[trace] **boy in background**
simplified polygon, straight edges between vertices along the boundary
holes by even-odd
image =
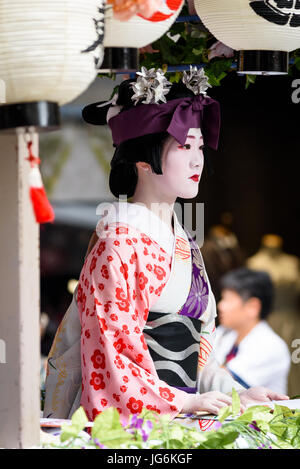
[[[246,268],[240,268],[227,273],[221,280],[221,299],[218,304],[219,316],[219,326],[216,332],[215,355],[221,366],[227,369],[236,380],[246,387],[263,386],[286,395],[288,378],[290,367],[290,356],[288,348],[284,341],[272,330],[265,320],[272,308],[273,288],[272,282],[268,273],[261,271],[257,271]]]

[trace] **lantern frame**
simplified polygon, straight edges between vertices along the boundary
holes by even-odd
[[[105,47],[104,52],[104,56],[103,61],[98,73],[102,74],[107,73],[132,73],[139,69],[139,52],[137,48],[127,48],[109,47]]]
[[[39,132],[45,132],[59,129],[61,123],[60,120],[60,113],[58,104],[54,102],[44,101],[39,101],[35,102],[26,102],[20,103],[2,104],[0,107],[0,130],[9,133],[14,133],[16,129],[20,127],[29,128],[34,128],[34,131]]]

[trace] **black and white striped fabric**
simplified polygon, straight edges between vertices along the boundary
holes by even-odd
[[[196,392],[197,367],[201,334],[201,321],[196,319],[174,313],[162,313],[150,311],[147,322],[144,328],[143,333],[156,369],[159,377],[169,385],[182,389],[188,392]]]

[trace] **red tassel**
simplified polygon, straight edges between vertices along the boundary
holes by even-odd
[[[27,143],[27,147],[29,152],[27,159],[30,163],[31,167],[29,175],[30,196],[36,220],[39,223],[53,222],[55,217],[54,211],[48,199],[44,188],[40,171],[38,165],[40,163],[40,159],[36,157],[32,154],[32,143],[31,141]]]

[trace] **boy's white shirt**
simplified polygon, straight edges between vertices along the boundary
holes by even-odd
[[[246,383],[250,386],[264,386],[274,391],[285,394],[287,393],[287,383],[291,360],[290,354],[286,344],[272,329],[265,320],[261,320],[240,343],[238,347],[238,352],[236,356],[228,362],[227,366],[228,370],[236,374]],[[221,365],[224,364],[226,356],[230,351],[235,343],[238,334],[233,330],[227,329],[220,325],[216,332],[215,351],[216,358]]]

